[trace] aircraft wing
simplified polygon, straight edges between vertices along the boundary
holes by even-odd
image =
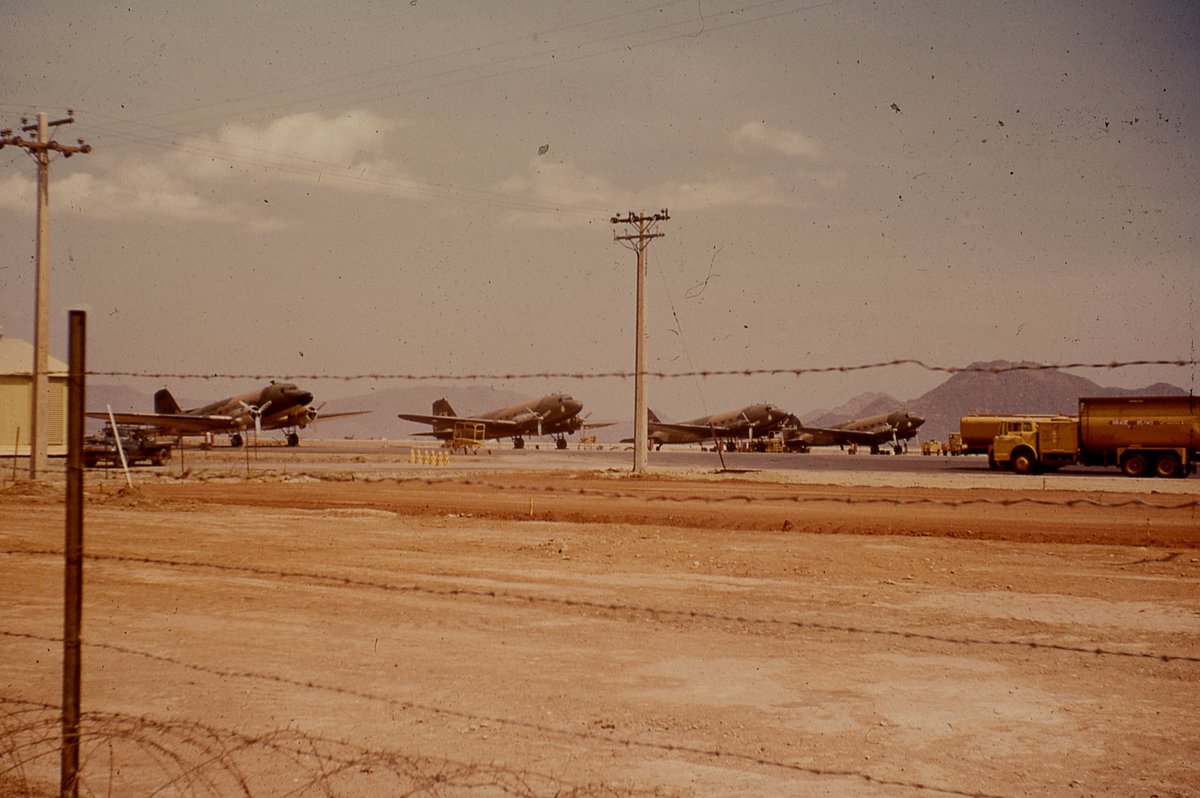
[[[448,439],[453,436],[454,425],[462,423],[484,424],[484,437],[496,439],[520,435],[527,425],[520,425],[517,421],[455,416],[402,413],[398,414],[399,418],[410,421],[432,425],[434,429],[430,432],[414,433],[419,436],[429,436]]]
[[[836,428],[820,428],[801,425],[796,428],[800,433],[806,433],[832,440],[834,444],[847,444],[856,443],[862,445],[877,445],[892,441],[895,431],[889,426],[885,426],[868,429],[856,430]]]
[[[243,429],[239,419],[228,415],[168,414],[126,412],[112,414],[112,419],[119,424],[131,424],[153,426],[165,433],[180,434],[192,434],[217,433]],[[109,412],[89,411],[85,415],[91,418],[110,420]]]
[[[723,439],[740,436],[734,434],[732,430],[726,426],[715,426],[680,423],[650,422],[648,428],[650,436],[665,443],[691,443],[715,439]]]
[[[331,413],[319,412],[313,420],[313,422],[326,421],[342,417],[347,417],[367,414],[373,411],[369,410],[364,410],[360,411],[347,411]]]
[[[596,429],[610,426],[614,426],[617,422],[585,422],[581,425],[583,429]]]
[[[514,430],[519,426],[515,421],[455,416],[414,414],[402,413],[399,417],[406,420],[438,426],[451,426],[456,423],[482,423],[490,429],[494,428],[500,430]]]

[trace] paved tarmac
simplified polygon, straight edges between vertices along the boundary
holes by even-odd
[[[1047,474],[1024,476],[989,470],[984,456],[924,456],[915,451],[904,455],[849,453],[833,449],[781,454],[702,451],[694,447],[650,452],[648,462],[650,473],[665,475],[728,477],[789,483],[1000,490],[1023,489],[1200,495],[1200,478],[1194,475],[1186,479],[1130,479],[1114,469],[1074,467]],[[557,450],[550,444],[531,444],[519,451],[506,444],[486,446],[473,453],[447,452],[426,441],[338,440],[306,440],[293,449],[274,441],[239,449],[220,446],[205,450],[191,446],[176,451],[172,462],[157,470],[141,465],[135,473],[157,472],[167,475],[250,477],[269,475],[305,475],[336,474],[367,478],[410,478],[415,475],[449,476],[510,470],[579,470],[624,472],[633,470],[633,451],[617,443]],[[118,478],[120,469],[93,469],[90,473],[101,479],[104,472]]]

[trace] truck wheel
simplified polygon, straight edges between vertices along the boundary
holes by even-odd
[[[1011,463],[1013,471],[1018,474],[1025,475],[1034,473],[1037,463],[1033,456],[1027,450],[1021,450],[1011,455]]]
[[[1179,461],[1173,454],[1168,453],[1159,456],[1156,460],[1154,466],[1154,472],[1157,477],[1166,478],[1173,478],[1182,476],[1182,467]]]
[[[1148,465],[1147,458],[1138,452],[1127,456],[1122,463],[1122,469],[1124,474],[1131,477],[1142,477],[1148,475]]]

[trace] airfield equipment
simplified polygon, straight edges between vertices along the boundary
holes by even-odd
[[[1079,399],[1079,416],[1004,421],[993,441],[990,457],[999,467],[1010,467],[1015,473],[1028,474],[1074,464],[1120,467],[1127,476],[1185,477],[1195,470],[1200,448],[1200,400],[1191,396],[1177,397],[1100,397]]]
[[[991,448],[996,435],[1000,434],[1002,424],[1009,422],[1031,421],[1054,418],[1052,414],[995,414],[965,416],[960,419],[960,430],[957,442],[958,446],[958,454],[987,454]],[[951,440],[951,449],[954,449],[955,441]]]
[[[142,460],[147,460],[151,465],[161,466],[171,457],[173,442],[159,439],[154,428],[150,427],[118,424],[116,436],[111,425],[106,424],[99,434],[88,436],[84,442],[83,458],[85,466],[92,467],[103,465],[114,467],[121,465],[121,453],[118,449],[117,436],[119,435],[120,447],[128,464],[133,465]]]

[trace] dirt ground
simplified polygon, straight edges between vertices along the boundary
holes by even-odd
[[[142,479],[136,488],[89,474],[86,508],[82,785],[83,795],[858,796],[1200,796],[1200,514],[1197,489],[1170,495],[1137,492],[799,485],[757,477],[512,470],[374,478],[267,476],[251,479]],[[0,796],[57,794],[64,510],[61,489],[18,482],[0,490]]]

